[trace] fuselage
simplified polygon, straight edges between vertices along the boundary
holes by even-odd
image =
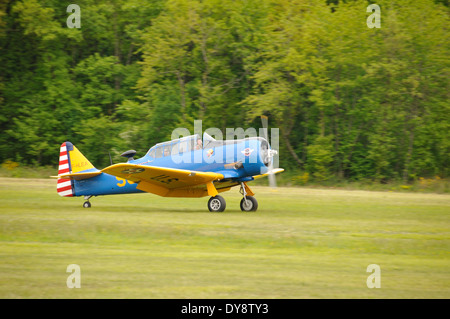
[[[266,173],[268,168],[267,152],[269,148],[267,140],[261,137],[253,137],[239,140],[207,141],[200,147],[193,143],[187,144],[184,139],[157,144],[153,147],[141,158],[129,160],[128,163],[132,164],[179,169],[192,171],[211,172],[219,173],[224,176],[224,180],[245,181],[253,180],[253,176]],[[105,173],[89,179],[74,181],[74,196],[91,196],[115,194],[136,193],[143,192],[135,188],[137,184]]]

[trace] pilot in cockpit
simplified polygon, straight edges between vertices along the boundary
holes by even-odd
[[[202,142],[201,138],[198,138],[197,143],[195,147],[195,150],[199,150],[203,148]]]

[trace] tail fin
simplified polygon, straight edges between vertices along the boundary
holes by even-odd
[[[60,152],[58,174],[59,176],[70,173],[75,173],[92,169],[96,169],[87,159],[72,143],[68,142],[64,142],[60,148]],[[69,197],[74,196],[74,183],[71,179],[63,178],[58,178],[57,185],[57,191],[60,196]]]

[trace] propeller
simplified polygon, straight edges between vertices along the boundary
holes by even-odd
[[[269,185],[273,190],[277,187],[275,174],[273,172],[274,168],[273,167],[273,157],[277,154],[277,150],[271,150],[267,144],[267,149],[265,154],[264,157],[264,162],[269,164],[268,167],[269,171],[268,173]],[[262,122],[264,138],[268,141],[269,141],[268,134],[268,117],[263,115],[261,115],[261,122]]]

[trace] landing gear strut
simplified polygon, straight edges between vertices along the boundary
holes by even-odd
[[[85,208],[90,208],[91,206],[91,202],[90,204],[89,199],[93,196],[84,196],[85,201],[86,200],[83,204],[84,209]]]
[[[243,198],[240,203],[240,207],[242,211],[248,212],[251,211],[256,211],[258,207],[258,203],[256,199],[253,196],[247,195],[246,186],[242,181],[241,183],[241,187],[240,192],[243,196]]]

